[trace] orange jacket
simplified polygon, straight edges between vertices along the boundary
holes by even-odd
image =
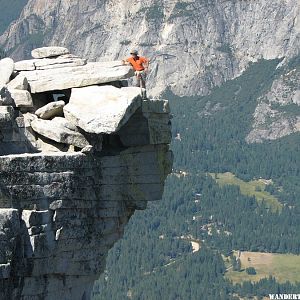
[[[130,63],[135,71],[141,71],[145,69],[143,64],[146,64],[150,61],[147,58],[139,56],[137,56],[137,59],[135,59],[132,57],[127,58],[126,61]]]

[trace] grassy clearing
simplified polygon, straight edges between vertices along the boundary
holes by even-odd
[[[220,186],[227,185],[235,185],[239,186],[242,194],[249,196],[254,196],[259,203],[264,200],[267,204],[272,210],[272,211],[281,210],[282,205],[277,198],[268,192],[264,190],[266,186],[272,182],[264,179],[254,180],[247,182],[242,180],[238,178],[233,174],[229,172],[225,173],[209,173],[216,181]]]
[[[278,282],[282,283],[288,281],[293,282],[300,282],[300,255],[286,254],[265,253],[259,252],[248,252],[244,251],[246,252],[241,252],[240,257],[242,270],[241,272],[233,271],[231,267],[228,271],[225,276],[229,279],[233,281],[233,283],[239,283],[250,280],[254,282],[260,280],[260,279],[269,277],[270,275],[276,278]],[[254,267],[256,271],[257,275],[248,275],[245,270],[245,269],[249,267]],[[238,252],[235,252],[235,256],[238,257]]]

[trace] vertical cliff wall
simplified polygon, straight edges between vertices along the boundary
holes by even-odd
[[[168,101],[142,99],[138,88],[124,87],[124,80],[132,74],[130,69],[115,62],[98,65],[89,65],[83,62],[81,66],[74,67],[58,64],[61,54],[53,56],[14,63],[6,59],[0,63],[6,66],[8,77],[1,87],[0,126],[1,137],[0,149],[0,299],[47,299],[78,300],[89,299],[93,283],[104,270],[106,255],[115,242],[122,237],[125,225],[136,209],[145,209],[148,201],[160,200],[162,196],[165,178],[171,170],[172,154],[169,150],[170,134],[170,121]],[[65,100],[52,101],[58,94]],[[38,64],[43,64],[42,69],[37,69]],[[13,71],[8,70],[13,63]]]

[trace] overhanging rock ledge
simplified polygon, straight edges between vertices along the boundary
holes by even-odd
[[[171,130],[168,100],[142,100],[139,88],[126,87],[126,78],[132,76],[132,69],[117,62],[90,63],[69,53],[66,48],[46,48],[33,51],[35,59],[14,63],[8,59],[1,63],[6,68],[0,70],[0,127],[0,299],[43,299],[78,300],[89,299],[93,284],[105,268],[105,262],[108,251],[123,234],[124,228],[136,209],[145,209],[148,201],[161,200],[166,176],[171,172],[172,156],[169,146],[171,139]]]

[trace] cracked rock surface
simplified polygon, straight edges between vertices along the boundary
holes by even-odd
[[[51,60],[60,59],[56,56],[61,50],[61,56],[66,56],[67,49],[44,49],[34,51],[36,59],[31,71],[20,70],[19,63],[12,73],[10,62],[4,74],[11,74],[1,89],[0,100],[0,299],[32,300],[43,299],[80,300],[89,299],[93,283],[104,270],[107,252],[123,234],[125,226],[136,209],[146,209],[148,201],[161,200],[166,176],[171,172],[172,156],[169,146],[172,136],[168,100],[141,100],[140,89],[133,87],[123,87],[122,83],[131,73],[130,69],[115,62],[101,63],[101,68],[97,68],[97,74],[85,67],[86,72],[72,78],[72,87],[69,80],[75,67],[80,74],[82,66],[72,67],[53,64]],[[54,70],[62,75],[58,81],[43,85],[42,80],[53,74]],[[32,62],[22,61],[23,69],[28,68]],[[94,79],[84,78],[85,74],[95,74]],[[40,70],[35,66],[43,64],[46,69]],[[14,85],[15,90],[9,90],[12,80]],[[34,81],[29,72],[36,72]],[[37,94],[37,86],[43,87]],[[51,67],[47,70],[47,61]]]

